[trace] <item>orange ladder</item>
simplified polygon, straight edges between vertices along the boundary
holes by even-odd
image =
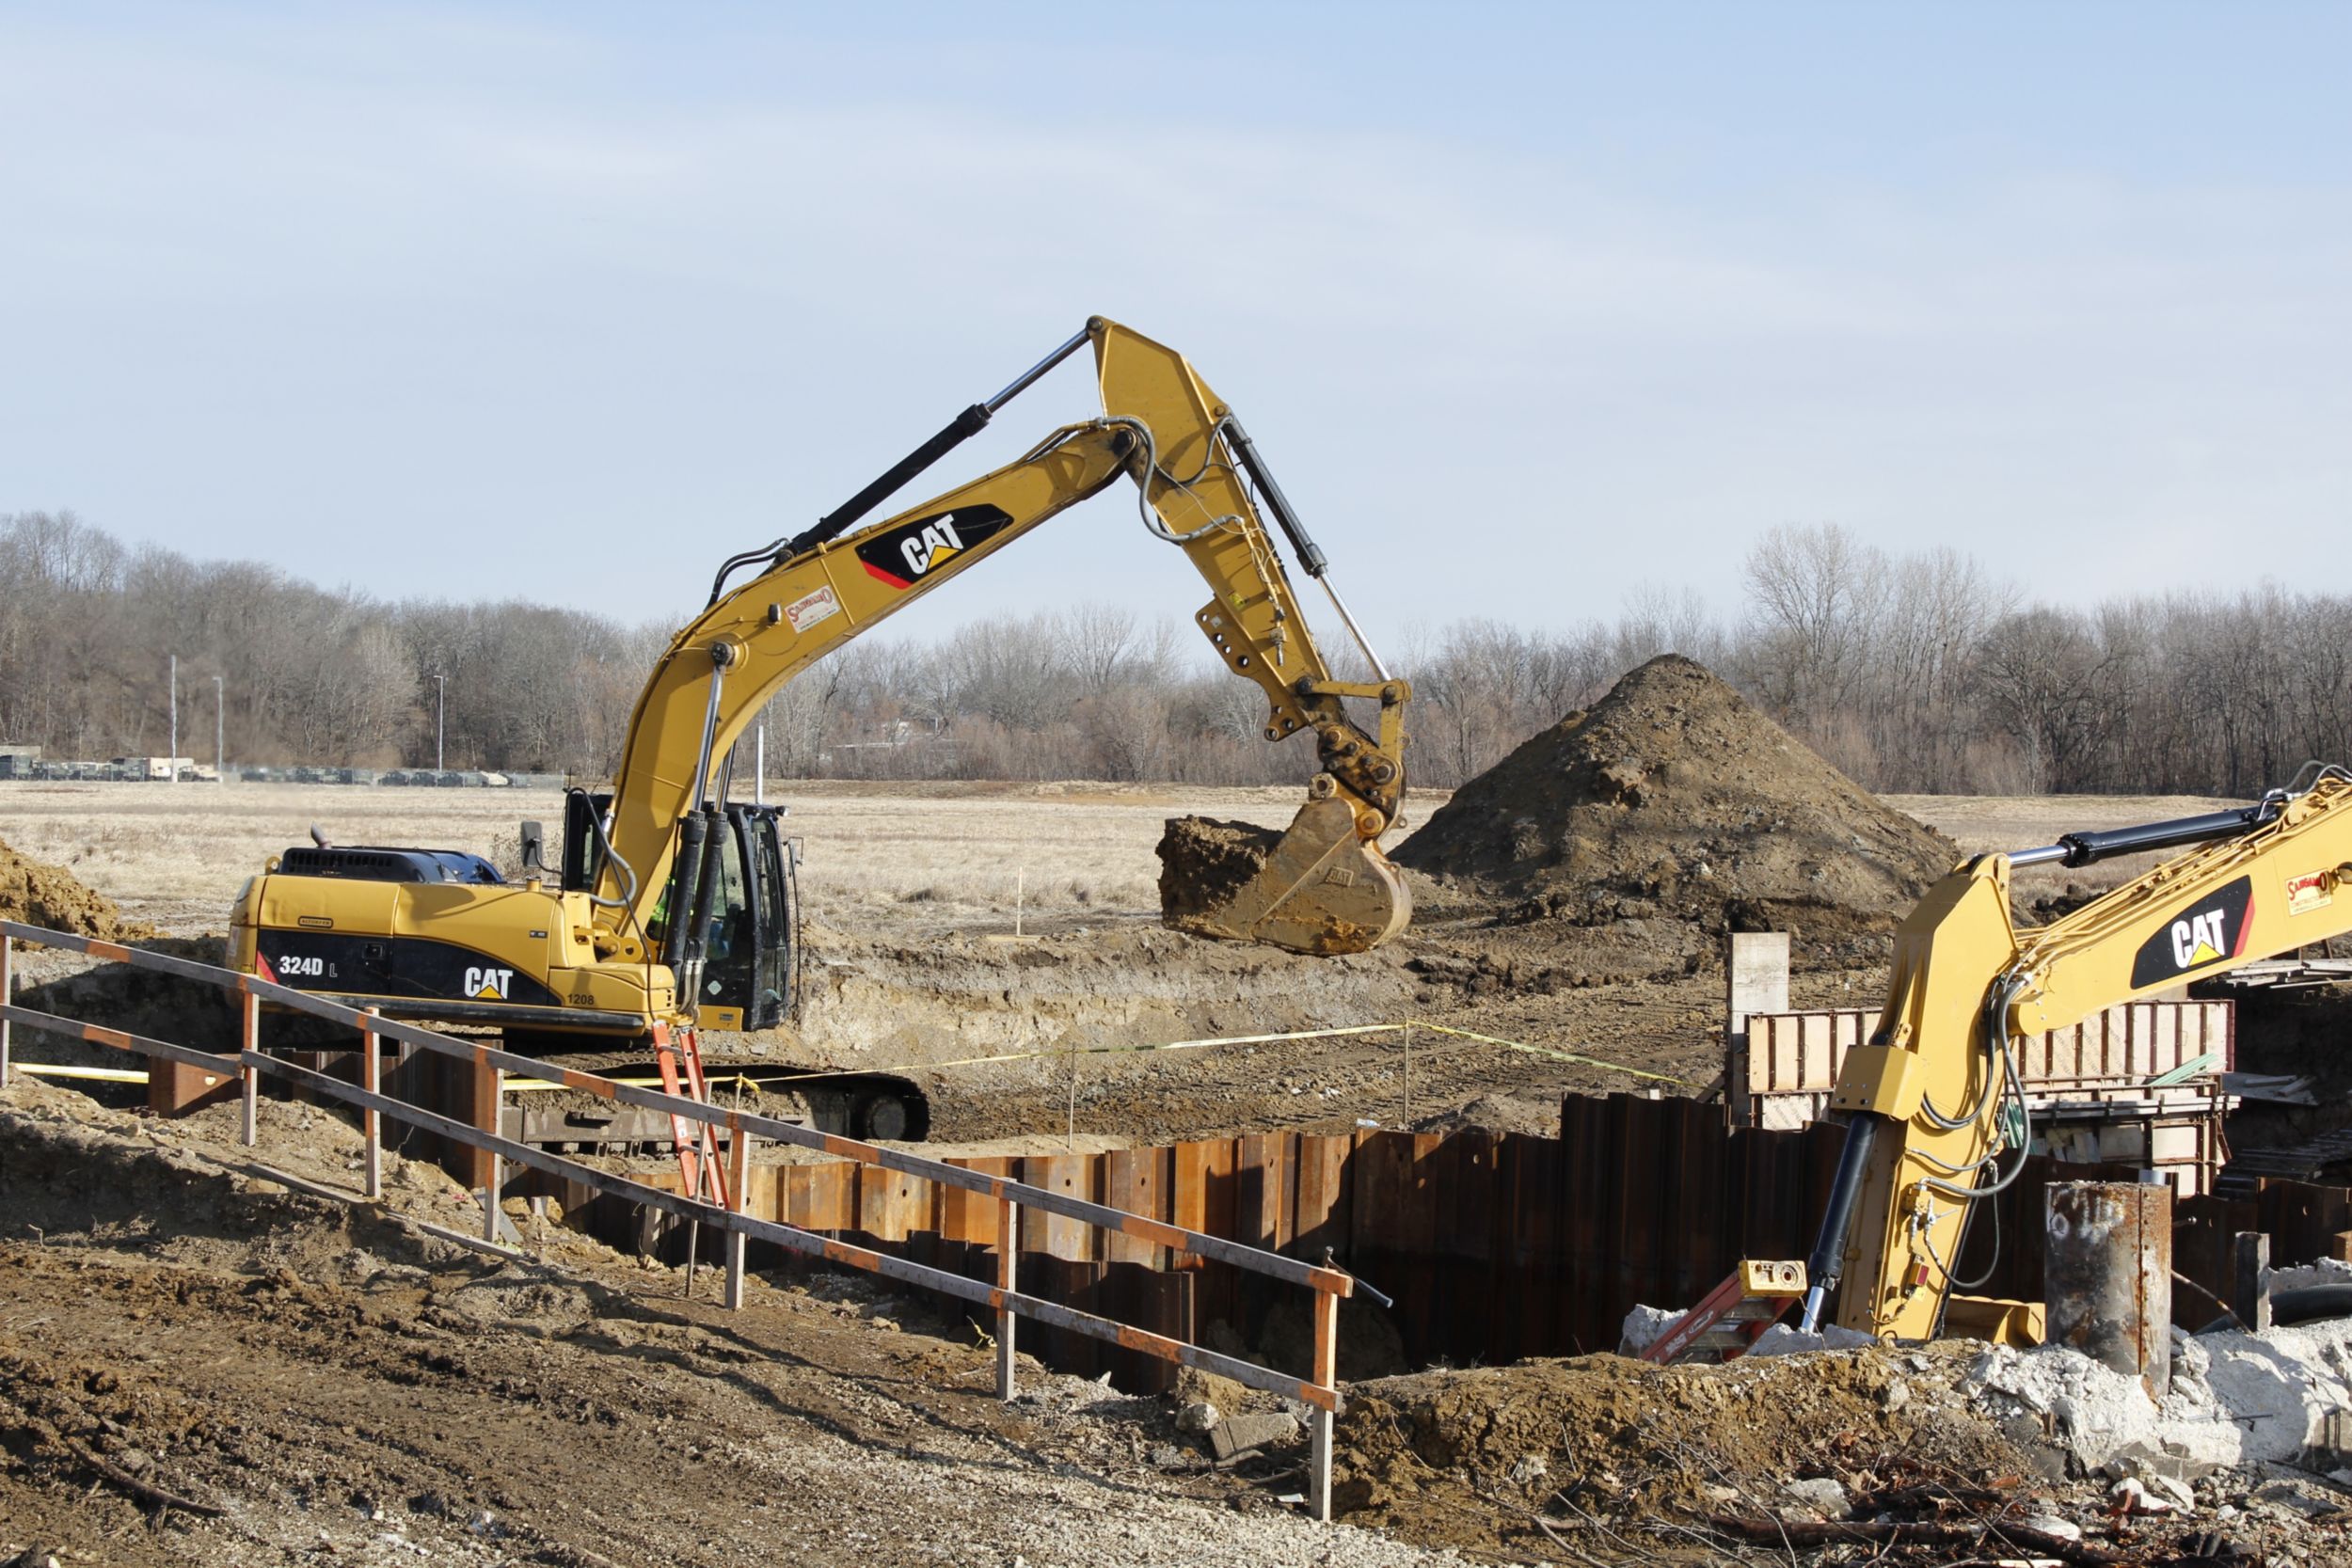
[[[722,1208],[731,1208],[724,1164],[720,1156],[718,1132],[715,1125],[673,1113],[670,1118],[686,1197],[708,1199]],[[652,1038],[664,1092],[707,1105],[712,1102],[699,1051],[698,1032],[691,1025],[676,1026],[656,1024]]]

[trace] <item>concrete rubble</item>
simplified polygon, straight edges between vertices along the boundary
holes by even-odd
[[[1986,1348],[1967,1370],[1966,1385],[1979,1406],[1996,1418],[2033,1417],[2088,1470],[2115,1465],[2145,1465],[2180,1479],[2251,1464],[2296,1465],[2315,1454],[2331,1455],[2342,1413],[2352,1406],[2352,1320],[2332,1320],[2254,1334],[2230,1329],[2192,1336],[2175,1330],[2171,1386],[2161,1400],[2152,1399],[2137,1382],[2064,1346]],[[2341,1467],[2341,1458],[2321,1467]]]

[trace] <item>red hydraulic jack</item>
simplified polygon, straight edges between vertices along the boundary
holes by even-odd
[[[675,1113],[671,1116],[675,1146],[680,1164],[684,1196],[707,1199],[723,1208],[731,1208],[716,1127]],[[656,1024],[651,1037],[665,1094],[710,1104],[710,1095],[699,1052],[698,1033],[693,1027]]]
[[[1806,1292],[1806,1268],[1801,1260],[1742,1260],[1733,1274],[1673,1323],[1640,1354],[1644,1360],[1659,1364],[1733,1360],[1744,1354],[1761,1335]]]

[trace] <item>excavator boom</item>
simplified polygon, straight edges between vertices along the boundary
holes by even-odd
[[[1253,477],[1307,570],[1321,579],[1326,559],[1299,524],[1241,425],[1180,353],[1098,317],[1083,332],[989,403],[976,404],[806,534],[734,559],[731,568],[766,559],[767,568],[729,591],[723,574],[708,608],[675,637],[639,698],[624,745],[600,879],[597,948],[626,961],[647,957],[648,931],[672,932],[653,955],[679,969],[693,962],[685,937],[698,923],[668,920],[661,911],[695,908],[701,889],[693,850],[716,828],[693,826],[714,795],[714,772],[769,699],[803,669],[1127,473],[1141,486],[1146,526],[1183,551],[1213,592],[1193,618],[1227,667],[1267,695],[1266,739],[1313,733],[1321,767],[1290,829],[1256,878],[1185,920],[1187,928],[1321,955],[1365,950],[1397,933],[1409,919],[1409,893],[1376,846],[1404,793],[1402,710],[1410,691],[1404,681],[1339,682],[1322,656],[1251,494]],[[1094,348],[1104,416],[1058,430],[1018,461],[879,522],[856,527],[858,517],[967,436],[1052,365],[1088,342]],[[1343,705],[1352,696],[1380,705],[1378,734],[1359,729]]]
[[[2045,848],[1977,857],[1932,888],[1897,933],[1888,1000],[1868,1040],[1849,1053],[1830,1104],[1849,1117],[1846,1147],[1812,1259],[1804,1325],[1811,1328],[1838,1281],[1838,1323],[1883,1338],[1925,1338],[1938,1331],[1950,1300],[1968,1207],[2016,1180],[2026,1147],[2026,1103],[2014,1046],[2022,1038],[2070,1026],[2107,1007],[2352,931],[2352,775],[2329,767],[2304,788],[2279,790],[2250,807],[2106,833],[2073,834]],[[2200,845],[2043,927],[2017,930],[2010,915],[2010,868],[2053,861],[2077,866],[2110,855]]]

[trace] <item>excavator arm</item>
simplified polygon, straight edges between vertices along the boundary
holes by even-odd
[[[1813,1257],[1803,1326],[1815,1327],[1829,1291],[1839,1283],[1837,1321],[1845,1327],[1896,1339],[1929,1338],[1941,1327],[1951,1292],[1971,1283],[1953,1278],[1968,1207],[2015,1180],[2026,1148],[2026,1109],[2015,1048],[2022,1039],[2084,1021],[2100,1010],[2352,930],[2352,774],[2328,768],[2305,789],[2279,790],[2250,807],[2108,832],[2070,834],[2045,848],[1977,857],[1932,888],[1897,932],[1888,1000],[1867,1042],[1848,1053],[1831,1103],[1848,1116],[1847,1141]],[[2083,866],[2100,858],[2200,845],[2043,927],[2017,930],[2010,914],[2011,868],[2048,862]]]
[[[976,404],[809,532],[727,562],[706,610],[675,637],[643,690],[631,717],[596,878],[596,948],[604,958],[691,965],[690,936],[705,923],[666,917],[707,904],[703,857],[728,753],[765,704],[800,671],[1126,473],[1141,486],[1147,524],[1183,550],[1213,592],[1194,619],[1231,671],[1257,684],[1268,698],[1267,739],[1312,731],[1321,766],[1299,815],[1260,875],[1214,913],[1216,933],[1312,952],[1361,951],[1404,927],[1410,897],[1376,846],[1403,796],[1402,710],[1409,690],[1402,680],[1337,681],[1316,645],[1249,490],[1253,478],[1310,573],[1323,577],[1323,554],[1304,533],[1238,422],[1180,354],[1099,317],[1051,356],[985,404]],[[882,521],[857,527],[859,516],[968,436],[1055,363],[1087,342],[1094,347],[1105,415],[1058,430],[1016,462]],[[1349,696],[1380,704],[1378,734],[1366,734],[1343,709]],[[764,561],[764,569],[730,591],[725,580],[734,569]],[[658,952],[645,933],[663,931]]]

